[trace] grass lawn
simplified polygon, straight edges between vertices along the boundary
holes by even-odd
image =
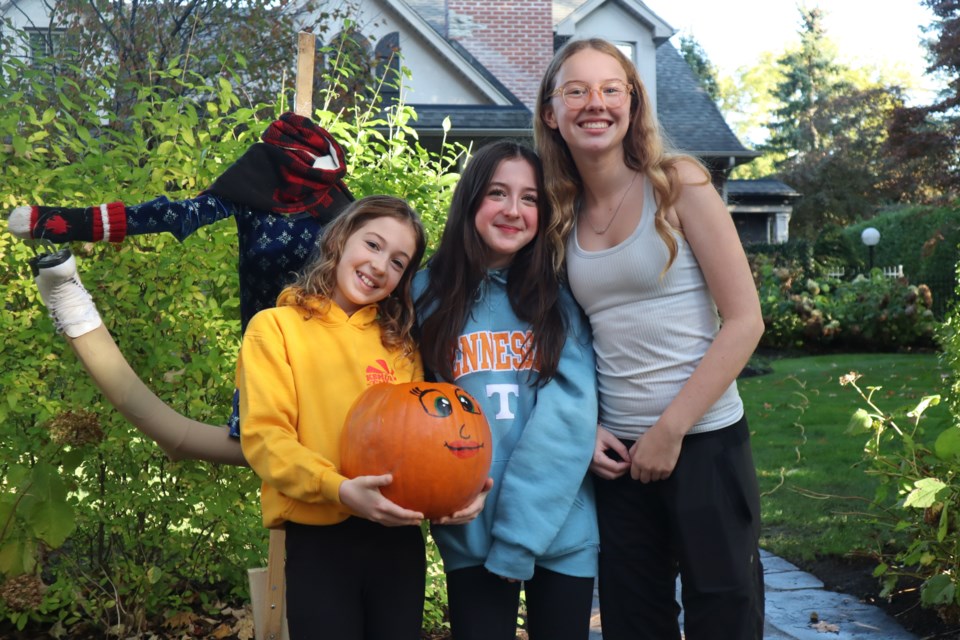
[[[872,396],[875,403],[887,413],[893,412],[898,426],[907,427],[911,421],[902,415],[915,406],[923,396],[942,393],[944,384],[937,354],[835,354],[777,359],[772,362],[774,373],[741,379],[738,383],[751,427],[752,443],[760,483],[763,522],[760,547],[795,562],[821,555],[844,555],[862,549],[873,549],[886,532],[862,515],[869,503],[862,499],[872,499],[877,480],[864,473],[863,448],[867,435],[847,433],[848,421],[856,408],[867,408],[853,388],[839,386],[838,377],[854,370],[864,375],[857,384],[864,390],[869,386],[883,387]],[[926,410],[921,425],[930,441],[949,424],[949,413],[944,403]]]

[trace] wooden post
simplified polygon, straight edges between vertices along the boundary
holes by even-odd
[[[285,543],[285,531],[281,529],[270,530],[270,535],[267,567],[248,569],[248,575],[254,619],[255,640],[289,640],[289,633],[286,622],[285,609],[284,551]]]
[[[313,109],[312,103],[314,66],[315,58],[315,35],[307,32],[299,32],[298,40],[297,70],[294,103],[294,113],[306,117],[311,117]]]
[[[248,570],[256,640],[289,640],[285,611],[285,530],[273,528],[270,532],[267,567]],[[294,101],[294,113],[308,118],[312,117],[313,74],[315,57],[315,35],[307,32],[299,32],[298,37],[297,72]]]

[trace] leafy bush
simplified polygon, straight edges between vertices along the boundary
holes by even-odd
[[[862,262],[866,262],[866,250],[859,238],[863,229],[869,226],[877,228],[881,235],[881,241],[875,248],[874,263],[879,266],[902,265],[904,273],[912,282],[923,282],[929,285],[935,296],[935,311],[938,318],[942,318],[951,300],[956,299],[954,288],[957,282],[953,277],[955,265],[960,258],[960,216],[959,201],[945,206],[904,206],[888,210],[868,220],[849,226],[843,233],[850,243],[856,245]]]
[[[861,275],[849,282],[825,277],[817,279],[803,276],[811,270],[795,266],[776,266],[773,260],[764,254],[755,254],[751,260],[766,328],[760,344],[765,347],[810,349],[833,348],[879,350],[892,350],[909,347],[930,347],[934,345],[934,335],[937,324],[931,309],[933,301],[929,287],[911,285],[904,279],[885,277],[876,269],[867,277]]]
[[[195,462],[168,462],[155,444],[140,437],[100,396],[43,311],[27,262],[36,248],[0,232],[0,331],[0,383],[5,391],[0,414],[0,616],[21,630],[30,622],[63,629],[79,624],[127,637],[180,610],[213,607],[219,595],[246,598],[246,568],[264,564],[267,539],[259,517],[258,480],[248,469],[226,468]],[[118,81],[112,72],[68,86],[43,71],[9,59],[0,67],[0,141],[5,151],[4,171],[0,173],[0,210],[23,204],[89,205],[121,198],[132,204],[164,194],[175,200],[194,196],[250,145],[284,106],[242,105],[228,74],[206,80],[176,65],[152,72],[165,83],[135,87],[139,99],[132,118],[120,120],[112,110],[111,96]],[[205,423],[222,424],[228,417],[239,334],[235,227],[228,220],[198,231],[181,245],[168,235],[131,237],[120,245],[74,243],[84,280],[121,350],[148,386],[180,412]],[[314,117],[341,141],[348,156],[349,184],[357,196],[381,191],[408,198],[419,210],[435,243],[457,175],[452,171],[464,149],[446,145],[440,157],[422,150],[409,123],[416,115],[402,104],[382,114],[375,96],[360,100],[350,113],[318,109]],[[446,593],[433,579],[428,624],[439,626]],[[186,83],[189,94],[206,96],[197,104],[169,98],[161,84]],[[55,439],[54,434],[80,424],[101,435],[80,441]]]
[[[943,362],[951,373],[945,389],[951,408],[952,423],[939,433],[927,434],[922,421],[925,410],[941,401],[940,393],[924,397],[914,408],[890,411],[881,409],[873,399],[879,388],[858,386],[859,375],[853,372],[842,377],[841,384],[852,386],[866,405],[855,412],[850,422],[850,431],[869,434],[864,448],[865,470],[881,479],[872,505],[879,520],[890,524],[889,546],[877,550],[881,560],[874,574],[884,582],[884,594],[891,594],[903,577],[919,580],[921,605],[936,609],[943,619],[953,623],[960,622],[960,520],[960,333],[956,330],[960,319],[960,305],[954,304],[938,333]],[[901,428],[896,422],[909,421],[909,428]],[[960,262],[953,269],[960,271]]]
[[[906,274],[915,282],[924,282],[953,273],[960,256],[958,250],[960,243],[960,218],[957,203],[940,207],[918,206],[902,206],[885,211],[868,220],[856,223],[845,229],[843,233],[849,243],[857,247],[861,259],[865,262],[866,249],[859,238],[865,227],[874,227],[881,233],[881,240],[875,248],[874,262],[878,265],[902,265]]]
[[[960,420],[960,261],[955,268],[957,286],[953,304],[938,331],[938,339],[942,352],[942,361],[951,374],[948,384],[948,397],[952,414]]]
[[[873,505],[879,521],[890,526],[886,545],[876,550],[881,561],[873,573],[883,581],[882,597],[892,594],[903,577],[910,577],[920,581],[920,601],[923,606],[937,609],[943,618],[953,623],[960,621],[960,577],[957,572],[960,561],[960,470],[960,422],[956,421],[940,433],[927,435],[921,422],[925,409],[940,402],[940,395],[926,396],[911,410],[885,411],[874,402],[874,395],[881,387],[859,387],[859,374],[852,372],[840,378],[841,384],[853,387],[867,407],[858,409],[851,418],[849,431],[856,434],[866,433],[868,437],[864,449],[866,473],[879,477],[879,483]],[[910,426],[902,428],[896,423],[908,419]]]

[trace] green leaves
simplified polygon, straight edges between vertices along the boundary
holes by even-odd
[[[40,569],[60,587],[45,594],[44,611],[28,614],[53,620],[82,620],[103,630],[116,626],[118,609],[130,620],[145,620],[181,605],[185,591],[222,590],[235,597],[246,597],[246,568],[263,564],[267,538],[260,521],[257,477],[250,470],[167,460],[153,442],[146,441],[101,397],[61,336],[56,335],[38,296],[28,265],[32,247],[0,232],[0,389],[0,565],[0,578]],[[174,200],[196,196],[253,143],[277,113],[276,105],[255,104],[242,106],[229,72],[206,79],[172,65],[148,70],[156,83],[127,84],[112,70],[76,81],[1,61],[0,66],[0,140],[17,140],[18,152],[5,157],[0,177],[0,210],[24,204],[87,206],[117,200],[133,205],[164,195]],[[73,244],[81,275],[113,337],[135,371],[160,398],[194,420],[222,425],[229,416],[239,338],[236,227],[226,220],[200,230],[180,244],[168,235],[128,237],[121,245]],[[429,152],[416,142],[414,111],[401,103],[385,113],[375,100],[360,103],[355,112],[316,111],[315,117],[347,150],[350,186],[357,196],[383,192],[407,198],[421,214],[432,242],[439,240],[464,147],[444,143],[439,153]],[[80,409],[96,414],[106,436],[101,443],[72,449],[51,445],[45,424],[52,418]],[[429,591],[428,625],[442,626],[445,597],[441,569],[437,558]],[[133,91],[137,100],[120,114],[117,97]]]
[[[847,427],[847,433],[852,434],[865,433],[871,431],[873,427],[873,417],[865,410],[861,408],[858,408],[851,417]]]
[[[910,427],[898,427],[893,415],[880,409],[874,398],[879,388],[861,388],[859,374],[851,373],[841,377],[840,384],[854,388],[869,409],[859,408],[851,421],[852,433],[871,432],[863,451],[867,471],[881,479],[873,502],[874,512],[893,518],[892,536],[879,552],[882,560],[874,575],[884,577],[884,593],[892,593],[900,576],[919,577],[922,581],[921,602],[924,606],[956,611],[960,603],[956,598],[960,579],[955,572],[960,556],[960,547],[956,543],[959,524],[957,514],[960,508],[960,428],[955,424],[938,434],[932,451],[928,448],[922,421],[926,409],[940,403],[940,395],[926,395],[911,409],[898,411],[896,415],[912,422]],[[899,502],[890,505],[890,486],[897,488]]]
[[[960,425],[953,425],[939,434],[934,444],[934,450],[937,456],[942,460],[947,461],[960,462]]]
[[[904,507],[925,508],[931,507],[937,500],[938,496],[947,486],[944,482],[935,478],[924,478],[913,482],[913,490],[911,490],[904,501]]]
[[[952,577],[947,574],[939,574],[932,577],[923,584],[921,588],[921,601],[924,606],[929,607],[934,607],[940,605],[944,605],[953,604],[956,592],[956,585]]]

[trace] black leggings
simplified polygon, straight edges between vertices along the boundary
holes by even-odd
[[[339,524],[320,526],[286,523],[286,614],[291,640],[311,640],[315,638],[334,638],[338,640],[420,640],[425,583],[425,552],[422,531],[416,526],[386,527],[361,518],[352,517]]]
[[[509,582],[479,566],[455,570],[446,574],[452,636],[454,640],[514,640],[516,636],[520,591],[520,582]],[[594,579],[568,576],[538,566],[532,579],[524,582],[527,612],[527,628],[530,640],[584,640],[588,637],[593,597]]]
[[[681,577],[686,640],[758,640],[763,636],[764,588],[758,545],[760,526],[760,500],[746,419],[726,428],[685,437],[676,467],[668,479],[644,484],[626,474],[615,480],[595,479],[600,537],[600,602],[601,622],[604,640],[631,640],[646,637],[662,640],[680,640],[678,620],[680,607],[675,598],[677,572]]]

